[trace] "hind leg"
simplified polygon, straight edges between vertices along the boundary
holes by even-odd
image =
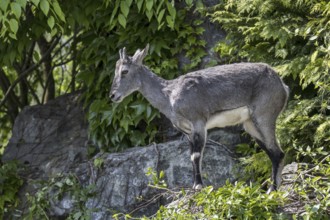
[[[274,190],[278,189],[281,183],[283,165],[284,153],[278,144],[276,140],[275,133],[275,123],[264,123],[265,120],[249,119],[243,123],[244,128],[249,134],[255,138],[259,146],[266,152],[270,159],[272,163],[272,177],[271,175],[272,184],[269,189],[267,193],[269,193]]]
[[[203,150],[204,150],[207,134],[206,135],[205,123],[197,123],[193,125],[192,131],[188,136],[188,137],[190,144],[190,149],[191,159],[193,166],[193,172],[194,180],[193,189],[194,189],[198,190],[202,188],[203,184],[202,179],[202,165],[201,167],[202,162]]]

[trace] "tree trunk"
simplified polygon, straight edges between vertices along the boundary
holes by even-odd
[[[43,37],[41,37],[38,41],[38,43],[42,57],[46,57],[43,63],[44,67],[43,73],[44,81],[45,86],[44,87],[44,91],[45,89],[42,99],[42,103],[46,103],[50,100],[54,99],[55,97],[55,83],[52,71],[52,60],[51,53],[46,53],[49,51],[50,47],[50,43]]]

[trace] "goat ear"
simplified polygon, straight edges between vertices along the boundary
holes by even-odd
[[[121,60],[125,60],[127,57],[126,53],[126,49],[124,46],[124,48],[119,50],[119,55]]]
[[[135,53],[132,58],[133,60],[137,59],[137,58],[141,52],[141,51],[139,48]]]
[[[149,44],[147,44],[147,45],[142,51],[139,49],[136,51],[133,57],[133,62],[139,65],[142,65],[142,62],[145,57],[148,53],[149,48]]]

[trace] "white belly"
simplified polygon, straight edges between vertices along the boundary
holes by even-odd
[[[221,112],[217,114],[211,116],[208,120],[206,124],[206,129],[210,129],[212,128],[219,127],[219,128],[238,124],[242,123],[250,118],[250,115],[249,110],[247,106],[243,106],[243,107],[238,108]]]

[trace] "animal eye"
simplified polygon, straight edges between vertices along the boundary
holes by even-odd
[[[128,73],[128,70],[124,70],[120,73],[124,75]]]

